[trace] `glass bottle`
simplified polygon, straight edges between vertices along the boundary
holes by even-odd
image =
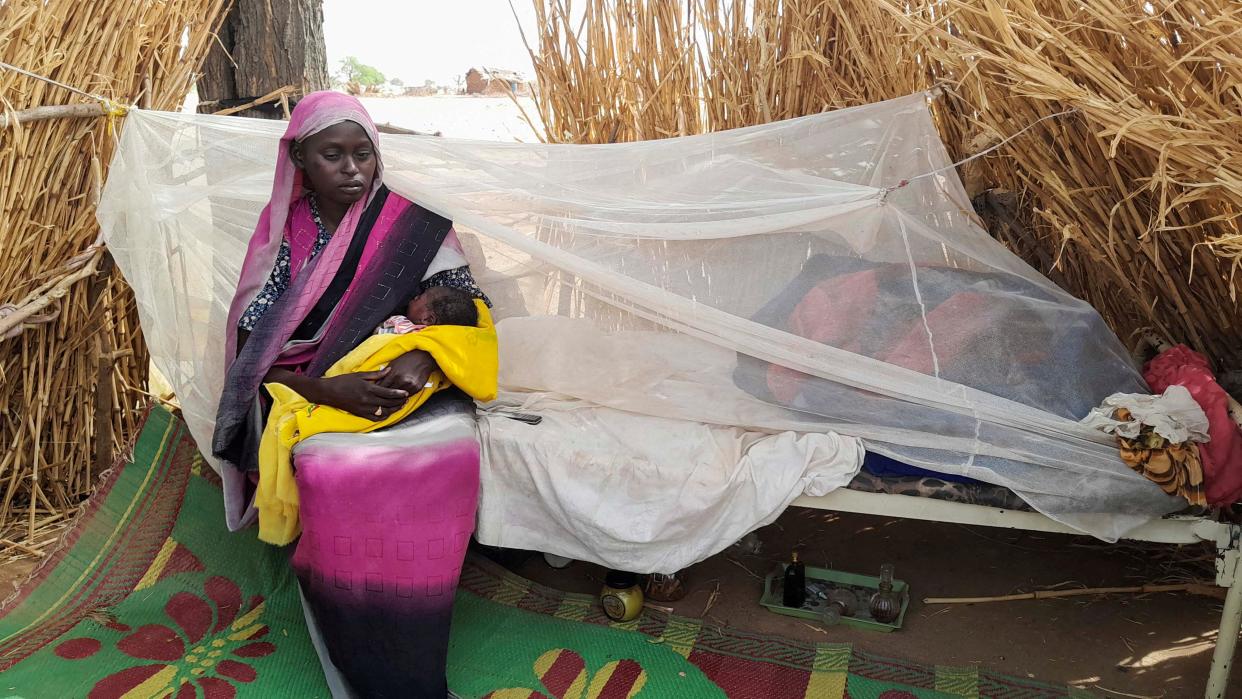
[[[785,568],[784,575],[782,601],[783,606],[796,609],[802,607],[806,600],[805,566],[798,559],[797,552],[793,552],[791,561]]]
[[[901,599],[899,595],[894,589],[893,581],[894,567],[891,563],[881,565],[879,588],[871,597],[869,607],[870,614],[875,621],[885,624],[891,624],[900,615],[901,607]]]
[[[830,626],[839,623],[843,617],[854,616],[859,603],[858,597],[851,591],[839,588],[834,588],[827,595],[827,607],[822,614],[821,622]]]

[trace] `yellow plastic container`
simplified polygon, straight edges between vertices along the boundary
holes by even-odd
[[[638,575],[617,571],[611,571],[606,575],[604,587],[601,592],[600,598],[605,614],[611,619],[618,622],[630,621],[638,617],[642,610],[644,601],[642,590],[638,584]]]

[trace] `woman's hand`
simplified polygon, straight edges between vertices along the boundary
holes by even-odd
[[[330,406],[376,422],[401,407],[410,394],[406,391],[396,388],[383,386],[379,383],[387,378],[391,370],[387,368],[379,371],[346,374],[329,378],[315,378],[295,373],[281,368],[272,368],[265,377],[265,381],[286,384],[310,402]]]
[[[318,379],[315,393],[317,398],[315,402],[337,408],[358,416],[374,420],[380,420],[401,407],[409,397],[410,393],[399,388],[385,386],[382,382],[389,377],[392,371],[390,367],[379,371],[343,374],[338,376]]]
[[[431,373],[438,368],[434,360],[429,353],[421,350],[411,350],[393,360],[387,367],[388,374],[378,381],[379,386],[391,389],[396,389],[404,391],[412,395],[423,389]]]

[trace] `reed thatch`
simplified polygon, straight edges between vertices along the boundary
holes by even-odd
[[[1068,290],[1093,304],[1125,341],[1144,331],[1202,350],[1223,370],[1242,368],[1242,328],[1237,320],[1242,238],[1242,5],[1234,0],[705,0],[675,4],[656,0],[589,0],[570,11],[561,0],[534,0],[540,22],[537,36],[529,37],[539,85],[536,100],[550,141],[592,143],[666,137],[743,126],[886,99],[941,85],[946,95],[935,107],[944,140],[958,158],[978,152],[1048,115],[1073,109],[1070,115],[1049,119],[991,154],[964,167],[962,173],[998,238]]]
[[[0,67],[0,98],[5,114],[0,127],[0,285],[0,399],[0,551],[38,552],[70,517],[135,425],[144,401],[148,362],[131,294],[98,244],[95,206],[117,132],[115,120],[102,117],[98,102]],[[226,0],[5,0],[0,3],[0,60],[124,105],[137,104],[158,109],[177,109],[194,82],[194,73],[209,45]],[[51,111],[52,118],[33,120],[32,108],[84,104],[96,106]]]

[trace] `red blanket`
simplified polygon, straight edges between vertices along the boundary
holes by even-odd
[[[1207,501],[1213,505],[1228,505],[1242,500],[1242,432],[1228,414],[1228,395],[1217,383],[1206,358],[1182,344],[1163,352],[1144,367],[1144,376],[1153,393],[1161,393],[1172,384],[1186,387],[1208,417],[1210,442],[1201,446],[1200,452],[1206,485]]]

